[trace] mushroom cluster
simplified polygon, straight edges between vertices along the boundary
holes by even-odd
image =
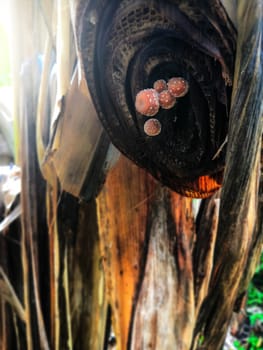
[[[135,105],[136,111],[145,116],[150,117],[155,116],[158,112],[160,107],[164,109],[168,109],[173,108],[176,103],[176,99],[182,97],[186,95],[189,89],[189,84],[184,78],[180,77],[173,77],[166,82],[164,79],[160,79],[154,82],[153,88],[144,89],[138,92],[137,96],[136,94]],[[144,132],[149,136],[156,136],[160,134],[161,130],[161,123],[155,118],[151,118],[145,122],[144,128]]]

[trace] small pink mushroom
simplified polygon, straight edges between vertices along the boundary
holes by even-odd
[[[135,105],[136,110],[143,115],[148,116],[153,116],[157,114],[160,106],[159,105],[158,93],[153,89],[144,89],[139,92],[136,96]]]
[[[160,93],[165,90],[167,90],[167,84],[165,80],[161,79],[160,79],[156,81],[155,80],[153,87],[158,93]]]
[[[151,118],[147,120],[144,125],[144,132],[149,136],[156,136],[160,134],[161,130],[161,124],[158,120],[154,118]]]
[[[181,77],[174,77],[169,80],[167,84],[168,86],[168,91],[175,97],[181,97],[185,96],[189,89],[189,85],[187,81]]]
[[[159,97],[159,103],[161,107],[165,109],[169,109],[173,107],[175,107],[174,106],[176,102],[176,98],[170,94],[171,93],[167,90],[163,90],[165,91],[160,92]]]

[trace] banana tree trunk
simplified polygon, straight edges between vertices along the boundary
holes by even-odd
[[[111,20],[115,9],[126,2],[113,1],[106,12],[102,11],[105,1],[59,1],[24,1],[20,9],[25,21],[18,22],[22,33],[33,33],[32,42],[19,41],[14,71],[16,75],[15,114],[20,135],[19,149],[22,172],[21,217],[0,240],[0,347],[7,350],[24,349],[87,349],[96,350],[109,349],[114,346],[119,350],[156,349],[205,350],[221,350],[233,312],[239,312],[250,279],[259,257],[262,244],[262,183],[260,179],[262,120],[262,5],[260,1],[238,1],[236,11],[237,45],[228,134],[218,149],[219,159],[226,151],[226,159],[222,189],[203,201],[181,196],[159,182],[156,178],[177,189],[182,185],[177,176],[163,177],[154,156],[145,162],[147,143],[136,143],[126,131],[114,138],[119,126],[127,125],[137,132],[139,127],[129,115],[131,108],[132,89],[151,65],[151,60],[136,81],[130,71],[126,87],[120,83],[123,66],[133,64],[136,73],[140,60],[129,62],[126,56],[117,57],[118,66],[112,65],[115,90],[109,93],[107,89],[111,75],[99,76],[105,57],[92,50],[108,32],[99,32],[99,25]],[[207,12],[191,13],[198,6],[190,1],[148,2],[137,0],[126,5],[160,6],[160,14],[169,19],[163,24],[157,12],[142,11],[139,15],[151,15],[156,25],[165,27],[171,19],[168,9],[177,8],[172,13],[180,23],[189,24],[184,18],[190,13],[194,22],[207,17],[216,31],[224,54],[213,51],[206,41],[201,42],[202,50],[218,60],[227,84],[231,80],[230,63],[234,60],[232,47],[235,30],[231,27],[218,27],[215,18],[230,23],[218,0],[213,0],[214,8],[204,1]],[[143,169],[117,152],[110,139],[130,158],[134,160],[132,144],[142,158],[135,159]],[[202,182],[189,181],[186,186],[194,186],[190,192],[196,195],[196,189]],[[216,143],[214,125],[212,119],[209,127]],[[132,28],[136,11],[131,13],[129,24]],[[56,59],[58,73],[54,75],[54,55]],[[125,6],[118,10],[119,18],[126,10]],[[144,37],[139,25],[138,41]],[[218,188],[219,175],[212,180]],[[22,74],[18,77],[18,70],[23,62]],[[192,37],[190,41],[196,45],[196,36]],[[43,60],[38,54],[40,50],[44,52]],[[188,36],[192,27],[185,27]],[[123,95],[127,93],[128,108]],[[145,22],[145,30],[150,30]]]

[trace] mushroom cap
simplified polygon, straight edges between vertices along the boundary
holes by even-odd
[[[154,83],[153,88],[159,93],[160,93],[165,90],[167,90],[167,84],[165,80],[163,79],[158,79],[160,80],[156,80]]]
[[[170,79],[167,84],[168,86],[168,91],[175,97],[182,97],[186,95],[189,89],[189,85],[187,81],[184,78],[180,77],[174,77]]]
[[[159,103],[161,107],[165,109],[169,109],[173,107],[175,107],[174,106],[176,102],[176,98],[170,94],[171,93],[167,90],[163,90],[165,91],[160,92],[159,97]]]
[[[143,115],[148,116],[153,116],[157,114],[159,110],[160,105],[159,104],[158,94],[155,89],[144,89],[139,92],[136,96],[135,103],[135,107],[137,111]]]
[[[155,118],[151,118],[147,120],[144,125],[144,131],[147,135],[152,137],[155,136],[159,135],[161,131],[161,123]]]

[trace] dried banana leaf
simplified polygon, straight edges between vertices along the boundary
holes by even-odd
[[[87,89],[83,81],[82,86],[78,83],[78,75],[76,71],[72,83],[65,99],[63,110],[61,115],[57,123],[52,149],[53,155],[52,159],[56,173],[60,181],[62,189],[78,197],[82,195],[81,191],[86,180],[92,191],[95,191],[96,185],[96,181],[99,181],[99,176],[92,180],[88,174],[93,171],[92,166],[98,167],[101,163],[99,156],[102,154],[102,163],[109,147],[109,142],[103,131]],[[96,165],[92,164],[96,156]],[[96,152],[99,148],[100,153]],[[95,171],[96,175],[99,172]]]
[[[234,83],[231,110],[226,165],[220,210],[219,223],[215,252],[214,269],[210,286],[210,292],[203,307],[199,325],[205,329],[205,349],[219,349],[223,344],[229,319],[240,288],[244,292],[244,277],[246,280],[251,267],[245,267],[251,252],[256,253],[255,261],[260,253],[260,247],[262,239],[261,227],[257,227],[256,214],[258,213],[260,156],[262,129],[262,110],[263,88],[262,61],[262,39],[263,9],[261,1],[238,1],[237,16],[238,33]],[[257,248],[253,247],[256,242]]]
[[[76,196],[89,200],[95,197],[104,182],[107,171],[118,156],[118,153],[110,143],[109,139],[103,129],[99,120],[88,88],[83,75],[82,64],[81,58],[78,57],[79,61],[73,75],[72,80],[66,92],[64,87],[64,95],[60,95],[60,109],[56,112],[57,117],[50,143],[50,148],[47,149],[46,156],[46,162],[51,161],[60,183],[62,189]],[[74,28],[74,32],[79,24],[81,16],[78,2],[71,2],[71,17]],[[75,52],[75,45],[70,48]],[[78,47],[76,47],[76,53],[78,56]],[[80,5],[84,6],[83,1]]]

